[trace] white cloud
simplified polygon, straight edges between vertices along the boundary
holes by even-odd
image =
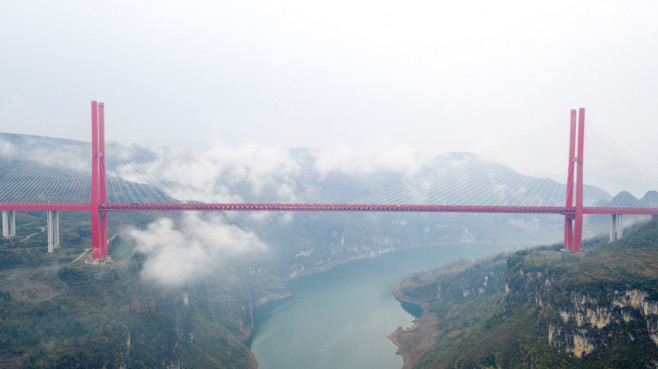
[[[11,159],[12,157],[13,159],[16,154],[16,150],[15,146],[11,143],[0,138],[0,156],[5,157]]]
[[[197,214],[187,213],[180,225],[176,226],[171,219],[163,218],[151,224],[144,230],[130,229],[127,233],[137,241],[137,250],[148,256],[142,272],[143,278],[168,286],[180,286],[207,275],[233,257],[255,252],[262,252],[268,249],[267,245],[253,233],[242,229],[234,225],[228,225],[220,216],[214,216],[203,219]]]
[[[163,189],[169,196],[184,201],[223,202],[236,202],[247,201],[244,196],[261,195],[265,186],[273,186],[278,197],[287,201],[294,201],[295,193],[290,183],[286,183],[287,176],[299,172],[299,167],[289,155],[289,150],[273,146],[261,146],[252,144],[236,145],[217,145],[207,150],[184,153],[167,149],[156,150],[157,158],[153,161],[143,161],[120,165],[116,171],[117,175],[127,180],[142,183],[153,184]]]
[[[0,156],[11,158],[18,158],[35,162],[43,165],[48,166],[70,169],[80,171],[90,171],[90,159],[91,154],[87,146],[75,143],[65,142],[60,142],[55,146],[53,142],[34,137],[28,137],[26,142],[15,145],[8,141],[0,139]]]
[[[91,169],[91,160],[86,158],[91,158],[91,151],[86,147],[73,144],[62,144],[56,147],[50,147],[44,148],[40,147],[35,142],[29,146],[32,148],[26,155],[29,159],[47,166],[61,167],[78,171],[89,172]]]
[[[386,141],[374,142],[370,141],[358,146],[341,145],[334,149],[328,149],[317,152],[317,159],[315,163],[315,168],[323,175],[333,170],[339,170],[351,174],[355,174],[359,173],[368,174],[380,170],[392,171],[408,175],[413,175],[426,163],[429,157],[417,151],[410,146],[406,145],[392,144]]]

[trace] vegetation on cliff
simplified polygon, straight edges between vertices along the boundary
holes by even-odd
[[[428,351],[415,363],[414,368],[571,368],[654,367],[658,361],[658,216],[621,240],[608,244],[602,239],[588,242],[583,253],[576,255],[561,251],[561,245],[534,248],[471,263],[462,262],[437,270],[408,277],[394,287],[398,297],[423,306],[426,313],[437,317],[437,334],[434,347]]]
[[[135,244],[117,237],[113,240],[110,251],[115,263],[102,266],[86,265],[84,261],[89,244],[85,214],[63,213],[61,225],[62,248],[50,255],[46,254],[43,212],[18,213],[16,237],[0,240],[0,368],[155,368],[174,367],[215,368],[255,368],[255,361],[241,340],[248,332],[252,311],[244,308],[251,305],[252,283],[260,285],[255,276],[245,276],[243,270],[237,266],[218,271],[204,280],[176,288],[159,286],[145,281],[140,275],[145,256],[133,250]],[[127,218],[120,216],[114,218],[111,230]],[[130,214],[130,220],[139,223],[143,216]]]

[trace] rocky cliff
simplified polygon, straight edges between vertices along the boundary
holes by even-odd
[[[658,217],[623,239],[611,244],[591,240],[583,253],[576,255],[561,251],[559,246],[535,248],[476,262],[411,276],[394,287],[398,298],[422,305],[426,314],[436,317],[436,345],[415,362],[414,368],[451,368],[488,367],[501,368],[524,367],[600,368],[605,367],[658,367]]]

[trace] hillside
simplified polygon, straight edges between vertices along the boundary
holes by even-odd
[[[249,311],[245,307],[251,305],[250,291],[271,287],[271,282],[256,280],[254,276],[244,275],[239,265],[216,272],[203,281],[174,288],[145,281],[141,275],[146,256],[134,250],[134,242],[117,238],[111,243],[110,253],[116,263],[100,267],[82,263],[89,246],[88,235],[79,231],[85,227],[84,214],[65,213],[62,219],[62,248],[51,255],[45,253],[41,214],[18,213],[17,236],[7,240],[3,239],[0,248],[0,368],[165,368],[178,367],[215,368],[256,368],[255,360],[241,341],[246,332],[242,322],[250,322]],[[114,220],[121,221],[149,219],[138,214]]]
[[[426,315],[425,325],[430,325],[431,337],[421,337],[419,328],[406,330],[399,329],[394,334],[404,355],[409,351],[406,367],[423,368],[642,368],[658,366],[658,216],[621,240],[608,244],[594,240],[589,242],[581,254],[575,255],[561,251],[559,246],[534,248],[471,263],[462,262],[437,270],[408,277],[392,288],[399,299],[421,305]],[[420,339],[433,344],[422,356],[405,346]]]

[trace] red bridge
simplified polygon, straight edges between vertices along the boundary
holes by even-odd
[[[583,168],[585,112],[583,108],[571,111],[570,120],[570,141],[565,206],[506,206],[460,205],[370,204],[275,203],[109,203],[107,195],[104,129],[104,104],[92,101],[92,149],[91,194],[90,203],[0,203],[0,208],[3,212],[3,232],[5,236],[15,233],[15,211],[48,211],[48,225],[49,245],[58,243],[58,211],[91,211],[92,255],[94,260],[101,260],[107,256],[108,237],[107,232],[108,213],[112,211],[239,211],[244,212],[271,211],[300,212],[304,211],[321,212],[409,212],[462,213],[507,213],[552,214],[564,216],[564,239],[565,249],[575,252],[581,252],[583,224],[583,214],[611,214],[611,240],[617,234],[621,235],[621,215],[658,215],[658,208],[618,207],[583,207]]]

